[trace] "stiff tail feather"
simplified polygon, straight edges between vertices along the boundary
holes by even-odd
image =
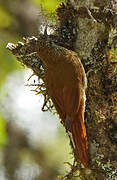
[[[72,137],[75,145],[76,153],[81,161],[82,164],[86,167],[88,167],[89,163],[88,145],[86,133],[85,125],[83,120],[82,113],[77,113],[74,117],[71,129]]]

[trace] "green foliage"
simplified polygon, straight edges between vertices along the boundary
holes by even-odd
[[[8,74],[14,70],[18,69],[20,67],[18,62],[17,62],[15,57],[12,55],[11,54],[5,47],[6,47],[6,44],[4,43],[2,44],[0,44],[0,53],[1,51],[0,56],[0,88],[1,86],[4,82],[4,81]]]
[[[33,2],[39,5],[41,4],[44,9],[48,12],[51,13],[55,12],[55,11],[57,7],[60,3],[66,1],[64,0],[32,0]]]
[[[6,125],[5,121],[2,116],[2,114],[0,114],[0,147],[1,147],[7,144],[8,140],[8,138],[6,130]]]
[[[9,16],[11,15],[7,13],[4,9],[0,7],[0,28],[6,28],[10,26],[12,24],[13,20],[11,16]]]

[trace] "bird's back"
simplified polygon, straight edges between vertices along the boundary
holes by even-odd
[[[77,55],[73,51],[69,51],[69,49],[64,56],[61,53],[59,56],[53,57],[51,57],[51,62],[52,60],[54,64],[53,66],[49,67],[46,68],[46,80],[48,87],[51,86],[55,87],[55,88],[59,87],[63,87],[65,85],[76,86],[77,83],[80,83],[82,87],[83,86],[86,86],[86,79],[84,69]],[[53,58],[55,59],[56,57],[56,61],[54,60],[53,59]]]

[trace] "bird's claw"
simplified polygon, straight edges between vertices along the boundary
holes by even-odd
[[[65,123],[64,123],[66,130],[67,131],[71,131],[71,127],[72,121],[70,116],[66,116]]]

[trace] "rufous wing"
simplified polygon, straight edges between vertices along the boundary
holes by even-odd
[[[77,87],[72,86],[66,87],[68,86],[64,86],[63,88],[54,89],[52,90],[50,95],[58,113],[64,124],[66,124],[67,118],[69,119],[70,127],[69,131],[71,132],[73,140],[75,145],[76,153],[84,166],[87,167],[88,167],[89,158],[88,151],[88,144],[87,139],[85,126],[84,121],[84,109],[85,97],[82,96],[83,94],[80,89],[79,85],[78,83]]]

